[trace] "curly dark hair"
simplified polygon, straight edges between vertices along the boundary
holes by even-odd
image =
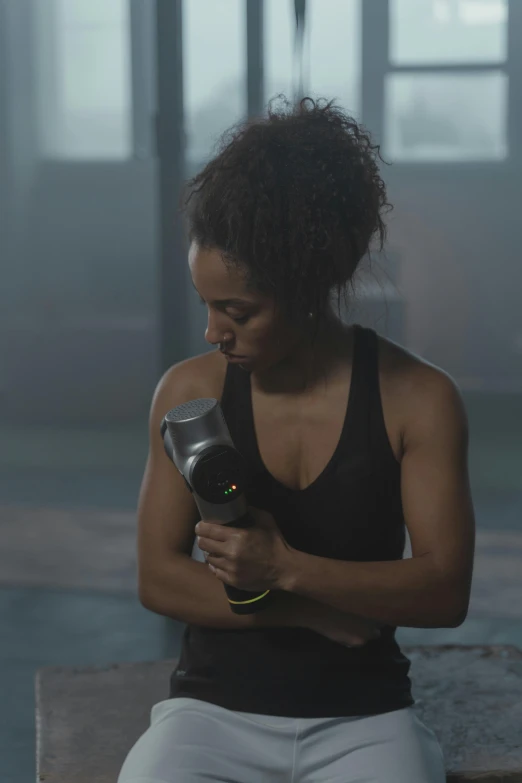
[[[273,296],[288,318],[301,324],[311,311],[320,319],[326,311],[332,292],[337,291],[339,302],[374,237],[378,239],[382,250],[386,232],[382,214],[388,207],[385,185],[379,173],[380,150],[363,127],[332,101],[305,98],[296,105],[279,96],[270,103],[266,118],[241,123],[224,134],[215,157],[187,184],[184,199],[190,241],[195,241],[203,247],[221,249],[225,263],[241,268],[250,288]]]

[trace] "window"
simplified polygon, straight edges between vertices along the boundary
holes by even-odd
[[[186,146],[186,157],[189,171],[198,166],[209,157],[221,133],[246,115],[246,9],[244,0],[184,0],[183,7],[184,83]]]
[[[35,4],[37,27],[37,46],[39,65],[39,108],[41,151],[44,156],[71,159],[124,159],[130,155],[132,142],[129,9],[127,0],[40,0]]]
[[[360,75],[361,65],[360,42],[361,35],[360,0],[310,0],[307,4],[306,36],[304,56],[304,91],[314,97],[335,98],[345,109],[354,114],[358,114],[360,103]],[[265,56],[266,101],[281,92],[292,99],[298,81],[297,64],[295,60],[295,17],[292,3],[279,0],[265,0],[265,34],[264,38]]]
[[[387,122],[385,133],[388,154],[396,161],[428,161],[503,160],[506,156],[507,76],[498,70],[486,73],[442,74],[417,72],[390,74],[387,79],[385,93],[388,104],[385,111]]]
[[[505,61],[507,54],[507,0],[392,0],[390,8],[390,62],[394,65],[465,63],[497,63]]]
[[[385,79],[384,102],[384,150],[391,160],[410,162],[501,161],[507,157],[508,77],[506,68],[507,52],[507,0],[390,0],[389,71]]]

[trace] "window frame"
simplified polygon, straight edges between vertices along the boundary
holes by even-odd
[[[43,127],[56,112],[56,94],[57,86],[52,77],[59,66],[55,58],[47,64],[50,76],[46,97],[46,101],[51,107],[50,116],[44,116],[40,111],[38,117],[39,133],[38,154],[39,164],[46,168],[69,166],[81,167],[88,166],[115,168],[127,165],[132,161],[149,160],[154,153],[155,141],[154,135],[155,89],[156,80],[154,54],[154,29],[155,9],[154,2],[145,3],[141,0],[125,0],[128,7],[129,29],[129,75],[130,95],[128,120],[130,127],[130,140],[129,153],[123,157],[90,155],[83,158],[68,154],[61,155],[47,151],[41,140],[45,132]],[[56,9],[53,3],[42,18],[46,27],[43,31],[35,25],[34,34],[45,37],[44,45],[47,50],[52,52],[56,50]]]
[[[507,41],[507,53],[505,62],[472,63],[438,63],[428,64],[410,63],[398,65],[390,61],[390,0],[374,0],[362,4],[362,119],[379,143],[383,144],[385,137],[385,83],[388,75],[396,73],[422,73],[427,74],[448,73],[461,74],[481,72],[488,73],[501,71],[508,76],[508,88],[506,137],[507,155],[503,160],[393,161],[393,169],[416,172],[421,169],[424,175],[432,173],[435,177],[454,176],[456,168],[461,173],[467,171],[504,170],[515,163],[520,166],[522,159],[520,144],[522,137],[522,102],[516,99],[520,92],[522,68],[522,48],[516,42],[522,40],[522,4],[516,0],[508,0]]]

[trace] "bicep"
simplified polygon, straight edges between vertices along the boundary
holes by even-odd
[[[181,476],[166,455],[162,456],[150,453],[148,458],[141,487],[138,505],[138,551],[140,559],[144,562],[152,562],[159,557],[182,553],[190,554],[195,536],[194,529],[199,519],[197,507]]]
[[[404,516],[410,537],[413,557],[427,557],[448,581],[468,591],[471,582],[474,548],[474,514],[468,474],[468,439],[467,418],[460,393],[449,377],[432,369],[431,383],[426,384],[414,405],[405,434],[405,449],[401,467],[401,484]]]
[[[152,404],[149,427],[149,453],[140,491],[138,506],[138,538],[137,542],[139,579],[141,585],[150,577],[161,562],[180,554],[191,554],[195,535],[194,529],[199,519],[199,514],[196,504],[181,475],[165,452],[160,431],[161,420],[170,409],[194,396],[189,388],[182,383],[178,384],[173,394],[171,379],[160,383]]]

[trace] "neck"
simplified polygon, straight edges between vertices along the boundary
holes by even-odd
[[[292,350],[276,364],[262,372],[261,376],[252,379],[259,388],[287,393],[309,392],[321,384],[326,383],[351,360],[353,347],[352,334],[353,330],[332,313],[321,324],[315,337],[309,334],[298,340]]]

